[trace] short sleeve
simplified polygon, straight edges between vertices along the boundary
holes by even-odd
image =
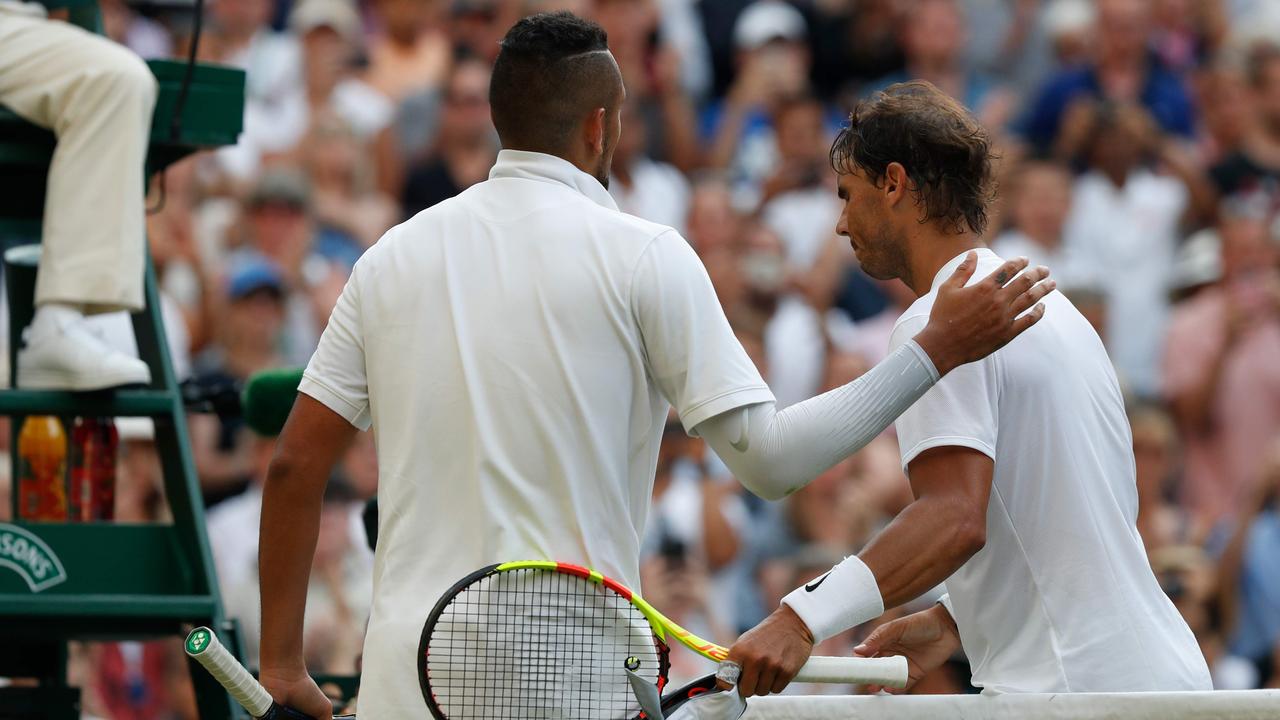
[[[313,398],[344,418],[360,430],[367,430],[371,424],[360,300],[360,287],[363,277],[368,274],[375,251],[371,249],[358,261],[337,302],[311,359],[304,372],[298,391]]]
[[[995,459],[998,413],[998,397],[994,370],[996,358],[990,356],[982,360],[959,366],[946,375],[900,416],[896,423],[902,466],[905,470],[912,460],[924,451],[937,447],[954,446],[971,448]],[[900,321],[891,338],[891,352],[922,330],[929,320],[925,314]]]
[[[686,430],[690,431],[702,421],[741,406],[774,401],[774,397],[729,325],[703,264],[688,243],[674,230],[656,237],[643,253],[634,272],[631,289],[631,308],[640,331],[648,372],[658,390],[676,410]]]

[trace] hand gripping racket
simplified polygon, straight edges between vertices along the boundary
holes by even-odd
[[[696,636],[674,623],[622,584],[588,568],[549,561],[522,561],[487,566],[458,581],[435,605],[422,631],[417,658],[422,695],[436,720],[495,720],[513,717],[554,717],[560,720],[631,720],[642,712],[629,684],[628,671],[664,689],[668,670],[668,636],[713,661],[724,661],[729,650]],[[812,657],[794,679],[803,682],[877,684],[903,688],[907,680],[907,663],[903,657],[872,658]]]
[[[208,627],[198,627],[189,634],[184,645],[186,653],[202,665],[252,717],[261,720],[315,720],[310,716],[288,707],[277,704],[266,689],[225,648]],[[355,715],[336,715],[333,720],[355,720]]]

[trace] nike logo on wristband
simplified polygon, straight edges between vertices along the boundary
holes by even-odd
[[[814,582],[805,585],[805,591],[810,592],[816,591],[821,584],[825,581],[830,574],[830,570],[826,573]]]

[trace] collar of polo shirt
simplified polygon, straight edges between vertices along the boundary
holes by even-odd
[[[584,172],[565,159],[544,153],[504,149],[500,151],[496,162],[489,175],[489,179],[508,178],[518,178],[562,184],[573,189],[587,197],[597,204],[612,210],[618,210],[616,203],[600,182],[589,174]]]

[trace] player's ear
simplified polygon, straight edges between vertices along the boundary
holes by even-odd
[[[606,109],[602,107],[593,109],[587,117],[584,129],[584,140],[594,156],[598,156],[604,154],[606,118]]]
[[[897,162],[890,162],[885,169],[881,189],[884,193],[889,207],[895,207],[907,195],[909,179],[904,166]]]

